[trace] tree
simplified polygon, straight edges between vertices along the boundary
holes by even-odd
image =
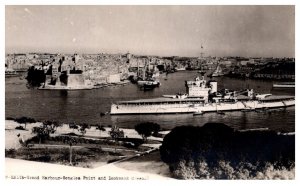
[[[99,130],[100,132],[99,136],[101,137],[101,131],[105,131],[105,129],[101,124],[101,123],[97,125],[96,130]]]
[[[47,120],[43,122],[44,127],[48,129],[49,133],[53,134],[54,133],[55,133],[58,127],[62,127],[62,124],[56,121],[51,120],[53,121],[51,121]]]
[[[115,126],[111,128],[111,131],[109,131],[110,136],[116,141],[118,138],[123,138],[124,136],[124,131],[119,129],[119,127]]]
[[[148,122],[144,122],[146,123],[142,123],[135,125],[135,129],[138,133],[142,137],[144,141],[147,141],[147,138],[153,135],[154,134],[158,133],[158,132],[160,129],[160,125],[156,124],[158,123]]]
[[[20,124],[24,124],[25,126],[25,130],[26,128],[27,123],[34,123],[37,121],[35,119],[28,117],[23,117],[25,116],[18,118],[17,117],[14,121]]]
[[[248,179],[250,175],[257,175],[258,172],[264,172],[264,171],[269,162],[277,169],[285,168],[289,170],[294,167],[295,157],[295,135],[280,135],[274,131],[257,131],[253,130],[245,131],[238,131],[224,124],[218,123],[208,123],[203,126],[182,126],[176,127],[164,137],[160,150],[161,160],[168,165],[171,172],[175,177],[184,179],[194,177],[206,180],[208,176],[215,179],[242,179],[237,175],[246,173]]]
[[[37,136],[39,139],[39,144],[41,144],[41,141],[49,137],[49,132],[48,128],[44,125],[37,127],[33,127],[32,129],[32,133],[37,134]]]
[[[70,144],[69,145],[69,164],[72,165],[73,165],[72,161],[73,155],[72,148],[73,144],[76,144],[76,140],[74,138],[70,137],[66,139],[65,138],[64,143]]]
[[[110,130],[109,133],[112,138],[116,142],[118,138],[124,138],[124,131],[119,129],[119,126],[118,128],[115,124],[115,126],[111,128],[111,132]],[[116,151],[116,146],[115,148],[115,153]]]
[[[73,133],[75,128],[76,129],[78,130],[79,129],[78,124],[77,126],[75,122],[71,122],[70,124],[69,122],[69,128],[72,129],[73,129]]]
[[[47,121],[43,121],[42,125],[38,127],[33,127],[32,129],[32,133],[37,134],[37,136],[39,139],[39,144],[41,143],[42,139],[45,139],[49,137],[50,133],[52,134],[56,132],[57,128],[62,126],[62,124],[61,124],[56,121],[52,121],[46,120]]]
[[[86,129],[90,129],[91,128],[90,125],[89,125],[85,123],[81,124],[79,129],[78,129],[81,134],[82,134],[82,136],[86,133]]]
[[[105,131],[106,131],[104,127],[100,124],[98,124],[96,128],[96,130]]]

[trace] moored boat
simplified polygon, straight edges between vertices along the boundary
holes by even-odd
[[[17,73],[18,72],[12,69],[7,69],[9,68],[5,69],[5,77],[12,77],[20,75]]]

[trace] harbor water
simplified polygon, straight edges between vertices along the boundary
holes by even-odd
[[[74,90],[70,91],[60,90],[46,90],[28,89],[26,86],[26,80],[19,77],[11,77],[5,79],[5,116],[14,118],[24,116],[31,117],[40,120],[56,120],[64,123],[68,123],[74,121],[78,123],[86,123],[94,125],[100,124],[104,126],[112,125],[116,125],[120,127],[134,128],[135,125],[142,122],[154,122],[160,124],[161,128],[166,129],[171,129],[176,126],[187,125],[201,126],[208,122],[221,122],[238,129],[267,128],[279,131],[291,132],[295,130],[295,107],[290,107],[284,110],[277,110],[270,112],[227,112],[223,115],[216,113],[206,113],[203,115],[193,116],[193,114],[177,114],[155,115],[117,115],[111,116],[107,114],[101,117],[100,113],[106,113],[110,111],[111,104],[121,100],[130,100],[159,97],[163,95],[167,95],[179,93],[185,93],[185,80],[191,80],[200,75],[195,71],[182,71],[167,75],[163,74],[159,78],[161,86],[150,91],[142,91],[134,84],[130,84],[122,86],[112,86],[98,89],[86,90]],[[270,93],[276,95],[295,95],[295,88],[272,89],[273,81],[231,79],[227,77],[215,77],[211,79],[217,80],[219,90],[225,88],[236,90],[249,88],[254,89],[254,93]]]

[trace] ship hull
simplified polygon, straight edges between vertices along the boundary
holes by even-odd
[[[181,105],[171,105],[173,104],[166,105],[162,104],[162,105],[121,105],[113,104],[111,107],[111,115],[128,114],[168,114],[187,113],[208,112],[231,111],[240,111],[248,109],[251,110],[259,109],[274,108],[283,108],[295,105],[295,100],[268,102],[267,103],[256,100],[252,101],[243,101],[245,102],[240,101],[233,103],[209,103],[202,105],[189,105],[185,104]]]

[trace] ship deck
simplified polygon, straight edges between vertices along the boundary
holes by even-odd
[[[134,104],[153,103],[181,103],[190,102],[203,103],[204,101],[204,99],[198,98],[188,98],[182,99],[176,98],[160,97],[158,98],[142,99],[126,101],[120,101],[116,103],[119,104]],[[294,99],[294,96],[283,96],[272,95],[265,98],[258,100],[261,101],[279,101],[283,100]],[[242,101],[248,101],[252,99],[247,96],[238,95],[237,100]]]
[[[158,97],[160,98],[144,99],[135,100],[127,101],[119,101],[118,104],[128,104],[132,103],[132,104],[136,103],[134,104],[141,103],[173,103],[190,102],[204,102],[204,100],[200,98],[188,98],[184,99],[172,98],[162,97]]]

